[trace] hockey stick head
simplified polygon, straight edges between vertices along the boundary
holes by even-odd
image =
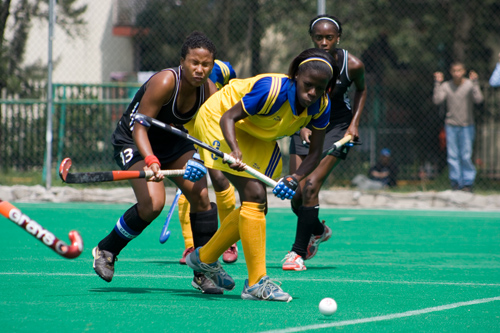
[[[69,232],[69,238],[71,242],[71,245],[68,245],[62,242],[60,242],[64,244],[60,247],[60,251],[56,250],[64,257],[68,259],[72,259],[77,257],[82,253],[83,249],[83,241],[81,236],[77,231],[73,230]]]
[[[160,239],[159,240],[161,244],[164,244],[169,238],[171,233],[170,230],[167,230],[160,235]]]
[[[71,167],[72,163],[71,159],[68,157],[69,158],[65,158],[61,163],[59,167],[59,175],[63,182],[66,182],[67,176]]]
[[[151,127],[151,125],[146,118],[146,116],[139,113],[136,113],[134,117],[134,120],[140,124],[146,127]]]
[[[169,238],[171,233],[168,229],[169,223],[173,214],[175,207],[176,207],[182,192],[180,189],[177,189],[173,202],[170,208],[163,228],[159,239],[161,244],[165,243]]]

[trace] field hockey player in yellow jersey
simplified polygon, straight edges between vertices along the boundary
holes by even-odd
[[[227,215],[235,209],[235,199],[234,188],[220,170],[210,169],[208,170],[216,198],[216,202],[220,221],[223,221]],[[189,254],[194,251],[194,243],[189,216],[190,212],[190,204],[183,194],[179,197],[178,206],[179,220],[181,225],[185,246],[182,256],[180,260],[180,264],[186,264],[185,258]],[[230,63],[216,59],[211,73],[209,78],[216,86],[218,90],[230,82],[230,80],[236,78],[236,74]],[[222,255],[224,263],[234,263],[238,257],[238,251],[237,244],[233,243]],[[189,133],[192,131],[193,122],[189,122],[185,126]]]
[[[221,288],[227,290],[232,290],[235,286],[234,280],[222,269],[218,259],[228,246],[241,239],[242,246],[248,270],[248,276],[241,295],[243,299],[258,300],[289,301],[293,298],[280,288],[280,284],[267,277],[265,257],[266,253],[266,225],[265,212],[267,204],[267,195],[265,184],[243,171],[247,164],[272,178],[278,178],[281,173],[281,156],[276,139],[291,135],[310,123],[313,127],[309,154],[294,174],[283,177],[273,191],[277,197],[291,199],[299,181],[313,171],[320,161],[325,131],[329,123],[330,111],[329,98],[325,92],[334,87],[339,71],[332,56],[321,49],[309,49],[304,51],[291,62],[288,75],[276,74],[265,74],[246,79],[235,79],[216,93],[201,107],[195,120],[192,135],[230,154],[237,161],[230,165],[224,164],[221,159],[202,149],[200,153],[208,168],[221,170],[238,191],[242,205],[229,214],[210,241],[187,256],[186,263],[196,271],[202,272]]]

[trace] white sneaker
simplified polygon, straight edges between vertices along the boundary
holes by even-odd
[[[276,281],[271,280],[268,276],[264,276],[259,282],[252,286],[248,286],[248,279],[246,279],[244,288],[240,298],[247,300],[259,300],[276,301],[289,302],[293,299],[289,294],[283,291],[280,287],[281,283]]]
[[[289,270],[300,271],[305,270],[307,269],[301,256],[296,253],[297,252],[291,251],[285,256],[285,258],[281,261],[285,261],[282,266],[283,271],[284,270]]]

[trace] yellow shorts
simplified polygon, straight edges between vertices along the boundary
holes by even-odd
[[[242,153],[242,161],[251,167],[271,178],[276,180],[280,178],[282,169],[282,162],[280,149],[276,141],[264,141],[249,134],[240,129],[236,128],[236,136],[239,147]],[[219,124],[220,119],[220,115],[209,111],[204,105],[199,111],[194,120],[194,124],[188,126],[190,130],[189,134],[223,152],[229,154],[231,151],[224,137]],[[206,167],[223,171],[235,175],[248,178],[256,178],[245,172],[241,172],[231,169],[228,164],[222,163],[222,158],[205,149],[199,149],[200,156],[205,163]]]

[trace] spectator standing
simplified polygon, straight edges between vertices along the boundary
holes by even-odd
[[[434,72],[434,78],[435,82],[434,86],[433,99],[434,104],[438,105],[446,101],[447,110],[445,120],[445,127],[447,151],[447,161],[449,169],[449,179],[453,190],[461,190],[472,192],[476,174],[476,170],[472,160],[472,153],[475,135],[474,117],[473,112],[474,104],[480,104],[484,99],[479,86],[477,73],[471,70],[469,73],[469,78],[465,78],[466,70],[464,63],[456,62],[451,65],[450,70],[452,80],[444,82],[444,76],[442,72]]]

